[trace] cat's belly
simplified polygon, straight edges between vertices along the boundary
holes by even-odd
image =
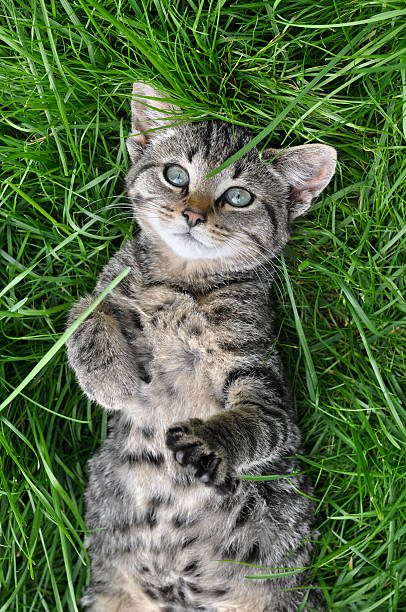
[[[138,585],[159,610],[168,609],[191,611],[199,609],[209,612],[242,608],[226,606],[247,594],[247,586],[240,592],[246,567],[217,560],[235,557],[244,540],[248,549],[255,540],[258,525],[245,526],[244,531],[234,531],[243,497],[238,494],[228,501],[195,478],[193,468],[178,465],[165,443],[165,434],[173,423],[194,418],[206,419],[223,410],[224,371],[221,352],[216,349],[216,339],[200,314],[183,308],[183,302],[176,312],[161,313],[153,328],[147,326],[138,341],[141,353],[152,356],[150,362],[142,364],[148,376],[122,411],[131,427],[116,426],[116,435],[105,441],[103,450],[94,459],[95,468],[105,461],[103,476],[107,487],[110,480],[117,483],[116,502],[110,497],[108,504],[99,496],[98,519],[87,525],[94,531],[90,539],[99,540],[101,553],[105,558],[104,567],[109,564],[134,585]],[[95,478],[91,475],[88,494],[100,489],[101,471],[99,467]],[[102,524],[99,518],[102,514],[105,518]]]
[[[111,457],[102,483],[100,471],[97,475],[97,486],[100,491],[111,482],[115,483],[117,505],[113,504],[111,498],[106,503],[102,497],[92,502],[98,504],[97,514],[104,517],[103,521],[87,525],[93,530],[88,540],[93,557],[96,549],[103,558],[103,564],[108,573],[116,571],[130,584],[137,586],[162,610],[165,604],[176,604],[180,610],[193,611],[204,601],[206,612],[216,612],[218,603],[226,602],[230,592],[237,589],[242,577],[236,575],[234,566],[216,561],[224,557],[223,553],[235,522],[237,507],[225,511],[223,498],[194,478],[192,472],[177,465],[172,456],[159,442],[160,436],[156,427],[153,436],[146,442],[138,426],[134,425],[125,442],[123,438],[105,441],[106,458]],[[93,489],[93,474],[90,475],[89,492]],[[120,451],[111,458],[113,446]]]
[[[147,374],[148,383],[141,383],[139,398],[140,403],[148,406],[158,419],[165,419],[168,425],[172,422],[192,417],[206,418],[220,411],[223,403],[223,390],[225,377],[223,352],[219,348],[219,338],[213,327],[196,302],[188,296],[180,296],[175,292],[176,299],[165,309],[159,301],[163,299],[160,289],[158,293],[159,300],[149,317],[145,320],[143,329],[134,340],[134,349],[136,354],[149,355],[142,365]],[[155,290],[150,290],[143,295],[145,302],[141,306],[147,310],[147,302],[152,299]]]
[[[128,496],[125,502],[133,505],[134,519],[131,524],[123,523],[118,539],[116,529],[104,531],[106,557],[112,557],[105,567],[117,571],[133,589],[139,588],[159,610],[165,610],[171,605],[178,611],[191,612],[197,610],[216,612],[220,610],[245,610],[237,607],[226,607],[240,598],[253,597],[244,582],[245,567],[220,561],[231,557],[224,552],[230,544],[230,538],[235,525],[238,502],[227,506],[222,498],[207,487],[191,479],[178,479],[178,467],[168,459],[159,471],[140,466],[131,474],[131,468],[122,470],[119,479]],[[254,539],[255,533],[247,529],[243,537]]]
[[[220,560],[241,558],[240,549],[248,550],[254,545],[260,531],[263,544],[271,540],[266,512],[255,520],[245,522],[243,528],[236,529],[247,494],[243,488],[233,497],[223,497],[196,479],[192,468],[179,466],[165,444],[165,431],[174,421],[192,416],[204,416],[198,403],[194,404],[177,392],[176,400],[171,396],[162,394],[159,377],[155,386],[153,382],[144,385],[141,396],[134,402],[132,418],[116,413],[116,423],[112,433],[92,460],[88,494],[95,515],[88,514],[87,524],[91,532],[88,540],[91,556],[102,559],[100,574],[115,582],[115,574],[125,577],[126,584],[132,585],[129,591],[140,589],[160,611],[172,606],[175,611],[193,612],[200,609],[205,612],[236,611],[242,612],[243,607],[233,606],[236,601],[259,601],[263,598],[270,603],[270,593],[264,590],[262,583],[254,585],[243,580],[248,568],[234,563],[225,563]],[[213,398],[204,405],[205,414],[221,409]],[[277,566],[277,560],[269,557],[269,566]],[[264,609],[258,604],[254,612]]]
[[[224,377],[223,372],[219,364],[214,365],[213,360],[214,349],[200,338],[180,336],[173,333],[169,333],[151,347],[151,358],[149,363],[144,363],[143,367],[147,373],[147,382],[141,381],[139,388],[132,399],[128,403],[128,411],[140,420],[144,418],[153,424],[159,424],[166,427],[177,421],[195,417],[205,419],[223,410],[223,395]],[[147,343],[148,339],[141,338],[141,342]]]

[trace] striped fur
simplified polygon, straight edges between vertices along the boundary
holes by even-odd
[[[286,158],[264,165],[256,150],[210,179],[205,175],[251,139],[249,132],[216,121],[202,124],[185,124],[129,139],[132,167],[126,181],[141,231],[108,262],[98,279],[95,296],[127,265],[131,272],[105,299],[68,340],[68,358],[85,393],[110,412],[108,436],[90,463],[90,479],[86,494],[87,545],[92,559],[91,583],[82,601],[93,612],[203,611],[208,612],[295,612],[304,600],[304,610],[324,610],[323,596],[312,584],[311,563],[315,531],[311,489],[295,456],[302,448],[283,371],[275,345],[271,296],[272,262],[289,238],[289,223],[298,205],[301,211],[329,173],[313,160],[327,153],[305,150],[301,173]],[[182,256],[185,245],[173,247],[177,231],[185,228],[184,207],[205,208],[206,222],[198,225],[192,257]],[[232,184],[249,189],[256,197],[248,209],[233,209],[221,196]],[[188,188],[179,190],[165,183],[163,169],[168,162],[185,166],[191,178]],[[267,568],[280,576],[267,580],[245,580],[244,574],[264,571],[220,560],[232,560]],[[151,117],[134,106],[132,126],[141,131]],[[70,323],[88,307],[92,297],[85,297],[71,310]],[[280,476],[265,483],[240,480],[241,474]]]

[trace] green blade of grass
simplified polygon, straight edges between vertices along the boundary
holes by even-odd
[[[300,344],[303,351],[306,368],[306,378],[309,394],[312,401],[315,405],[317,402],[317,395],[318,381],[309,347],[298,312],[290,280],[283,254],[281,257],[282,268],[287,289],[294,315],[294,317]]]
[[[387,11],[372,16],[367,19],[358,20],[346,22],[338,22],[326,24],[312,24],[296,23],[293,21],[287,21],[275,19],[276,22],[293,27],[298,27],[306,29],[330,28],[349,27],[374,23],[385,21],[391,21],[406,15],[406,9]]]
[[[239,159],[272,133],[286,116],[297,106],[307,93],[311,91],[332,68],[350,51],[351,47],[364,37],[367,31],[364,29],[356,36],[352,42],[348,44],[334,57],[328,63],[306,86],[302,88],[299,94],[273,119],[269,125],[258,134],[248,143],[219,166],[208,174],[207,178],[212,177]]]

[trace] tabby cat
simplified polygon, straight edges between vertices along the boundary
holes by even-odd
[[[70,313],[70,325],[127,265],[132,269],[68,340],[68,359],[85,394],[109,411],[109,433],[90,463],[90,479],[86,494],[88,536],[86,541],[91,558],[91,583],[81,603],[93,612],[290,612],[325,609],[324,598],[313,582],[309,568],[316,536],[311,489],[295,456],[302,451],[300,438],[275,341],[271,287],[273,276],[272,259],[278,256],[288,240],[292,219],[307,212],[335,172],[336,151],[330,146],[315,144],[261,152],[256,148],[211,178],[206,175],[252,139],[250,131],[218,121],[192,123],[174,122],[177,110],[147,84],[133,84],[132,133],[127,143],[132,165],[127,178],[127,189],[140,230],[104,267],[93,295],[81,299]],[[276,475],[276,479],[263,482],[240,480],[239,475]],[[276,574],[272,579],[245,579],[245,574]]]

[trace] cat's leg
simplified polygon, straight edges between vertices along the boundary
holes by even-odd
[[[232,604],[225,606],[221,606],[217,608],[217,612],[269,612],[266,610],[262,607],[258,607],[256,604],[242,603],[238,601]]]
[[[86,319],[66,342],[69,362],[75,373],[82,389],[88,397],[106,408],[115,410],[124,408],[131,402],[138,390],[140,380],[148,380],[149,374],[146,369],[152,358],[149,346],[144,345],[142,337],[145,326],[156,311],[166,312],[176,301],[182,304],[191,300],[178,291],[175,291],[162,285],[148,289],[144,288],[137,293],[138,285],[129,289],[124,279],[118,286]],[[68,325],[72,324],[91,304],[95,297],[87,296],[79,301],[72,309],[69,316]],[[104,283],[111,281],[109,276]]]
[[[89,591],[82,600],[83,604],[89,612],[160,612],[160,608],[153,602],[135,582],[130,580],[120,575],[115,577],[114,582],[105,586],[102,592],[94,592],[90,587]]]
[[[261,597],[240,597],[228,602],[227,604],[218,606],[215,612],[297,612],[304,599],[306,596],[297,591],[284,591],[282,595],[272,597],[272,599]],[[319,590],[311,590],[306,600],[306,604],[302,612],[318,611],[319,612],[325,612],[325,600]]]
[[[254,597],[244,596],[240,596],[230,600],[224,604],[218,605],[215,612],[271,612],[275,612],[275,607],[265,606],[262,599],[258,599]]]
[[[166,437],[167,446],[173,451],[176,461],[183,466],[190,465],[195,468],[196,477],[209,486],[214,486],[219,493],[232,493],[236,491],[238,474],[250,469],[253,465],[276,460],[283,456],[296,453],[300,445],[300,433],[292,418],[288,393],[279,375],[274,373],[271,367],[263,365],[230,373],[224,389],[225,402],[224,411],[213,416],[206,420],[196,419],[176,423],[168,429]]]
[[[93,605],[89,608],[89,612],[160,612],[160,609],[156,605],[149,601],[140,592],[140,597],[136,600],[132,599],[127,596],[113,595],[107,594],[103,595],[99,595],[95,597]]]
[[[139,377],[135,356],[128,341],[123,333],[124,327],[119,319],[120,312],[104,301],[96,308],[69,338],[67,342],[68,359],[77,377],[79,384],[88,397],[108,409],[122,409],[133,396],[139,385]],[[71,310],[68,323],[72,324],[90,305],[94,298],[88,296],[80,300]],[[127,319],[130,314],[122,313]],[[125,320],[126,325],[130,324]]]

